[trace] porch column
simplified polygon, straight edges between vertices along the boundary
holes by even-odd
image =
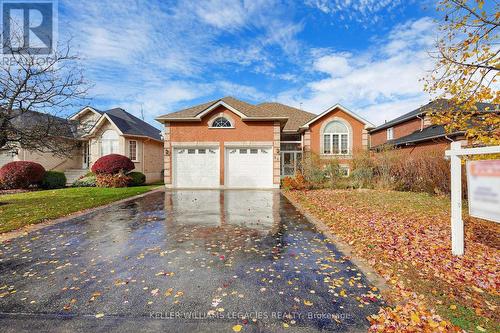
[[[281,179],[280,174],[281,176],[281,166],[280,162],[281,158],[280,147],[280,143],[281,127],[280,122],[274,122],[273,131],[273,137],[274,135],[273,142],[273,183],[274,187],[279,188]]]
[[[306,152],[310,152],[311,150],[311,133],[309,129],[304,132],[303,143],[303,151]]]
[[[363,129],[362,134],[362,144],[363,150],[368,150],[369,146],[369,135],[367,130],[365,129]]]
[[[164,126],[164,182],[166,187],[172,187],[171,163],[172,155],[173,153],[171,143],[170,123],[165,123]]]

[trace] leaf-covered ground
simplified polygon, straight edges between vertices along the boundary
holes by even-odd
[[[387,295],[393,302],[394,306],[385,308],[376,316],[371,316],[372,331],[389,332],[416,331],[452,331],[460,328],[473,332],[500,332],[499,290],[500,284],[500,226],[496,223],[470,218],[465,214],[465,236],[466,248],[464,257],[451,256],[449,198],[432,196],[426,194],[388,191],[362,190],[356,191],[316,190],[312,191],[292,191],[287,194],[330,227],[333,233],[352,246],[357,255],[365,259],[393,286]]]
[[[27,225],[38,223],[50,219],[58,218],[72,213],[106,204],[129,197],[147,192],[159,186],[157,185],[142,186],[125,188],[69,188],[0,195],[0,233],[17,229]]]
[[[38,230],[0,244],[0,324],[11,331],[110,332],[347,332],[365,331],[369,328],[368,316],[378,313],[380,307],[386,305],[378,290],[357,267],[286,200],[274,191],[215,190],[189,191],[178,190],[152,193],[145,196]]]

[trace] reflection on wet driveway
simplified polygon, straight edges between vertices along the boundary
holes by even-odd
[[[92,330],[131,332],[165,329],[178,332],[203,331],[290,331],[311,332],[324,330],[355,331],[366,329],[368,315],[377,312],[382,302],[376,288],[370,286],[364,276],[277,191],[169,191],[165,193],[155,193],[109,209],[48,227],[0,245],[0,323],[11,330],[85,331]]]

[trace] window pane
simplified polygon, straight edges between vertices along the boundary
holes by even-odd
[[[339,121],[332,121],[325,127],[324,132],[325,133],[348,133],[348,129],[346,125]]]
[[[198,149],[198,153],[201,154],[205,154],[206,153],[206,149]]]
[[[212,127],[222,128],[226,127],[231,127],[231,124],[228,119],[227,119],[223,117],[219,117],[214,120],[212,124]]]
[[[340,150],[339,149],[339,135],[337,134],[333,134],[332,137],[332,153],[335,154],[339,154]]]
[[[194,149],[188,149],[188,154],[195,154],[196,150]]]
[[[250,153],[253,154],[257,154],[258,153],[258,149],[250,149]]]
[[[348,154],[348,136],[346,134],[342,134],[341,137],[341,154]]]
[[[129,158],[134,161],[137,160],[137,142],[135,141],[129,141]]]
[[[247,149],[240,149],[239,152],[241,154],[247,154]]]
[[[323,147],[324,145],[323,152],[325,154],[330,154],[331,152],[331,135],[327,134],[325,135],[324,136],[324,142]]]

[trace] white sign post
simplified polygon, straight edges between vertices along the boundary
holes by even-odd
[[[450,149],[445,152],[445,155],[450,157],[451,169],[451,228],[452,254],[460,256],[464,254],[464,226],[462,218],[462,185],[461,160],[460,156],[483,154],[500,154],[500,146],[494,146],[475,148],[461,148],[461,142],[451,142]],[[485,208],[489,211],[494,211],[496,208],[491,205]],[[490,218],[487,216],[482,214],[484,218]],[[483,201],[481,205],[485,203]]]

